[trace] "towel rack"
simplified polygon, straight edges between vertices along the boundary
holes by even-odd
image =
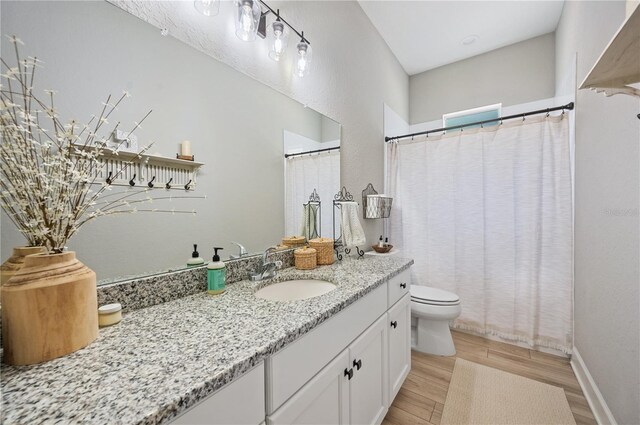
[[[336,238],[336,210],[341,210],[342,203],[347,202],[354,202],[354,199],[350,192],[349,193],[344,185],[339,192],[334,195],[332,216],[333,218],[333,228],[334,250],[339,261],[343,260],[343,256],[339,249],[343,247],[342,234],[342,228]],[[358,257],[363,257],[365,252],[357,246],[355,246]],[[349,247],[344,247],[344,253],[349,255],[351,251]]]
[[[321,223],[322,219],[321,212],[321,202],[320,197],[315,188],[309,197],[308,202],[303,204],[303,207],[309,206],[309,213],[306,224],[309,231],[309,239],[313,239],[316,237],[321,237]],[[317,206],[315,215],[316,219],[313,224],[313,229],[311,225],[312,223],[311,212],[312,206]]]

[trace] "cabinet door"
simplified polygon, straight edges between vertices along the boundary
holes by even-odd
[[[411,368],[411,315],[410,296],[408,293],[390,309],[387,314],[388,320],[387,322],[388,332],[389,374],[389,384],[390,404],[392,402],[402,385]]]
[[[349,349],[351,355],[349,368],[353,368],[354,376],[350,381],[350,423],[354,425],[362,425],[381,424],[388,408],[388,381],[387,347],[387,318],[385,313],[353,343]]]
[[[296,424],[347,424],[349,408],[349,377],[345,375],[345,371],[349,369],[349,350],[346,349],[324,368],[285,403],[271,415],[267,417],[267,425]]]
[[[263,423],[265,418],[264,397],[264,366],[262,362],[258,366],[213,394],[175,419],[171,425],[217,425],[242,424],[246,425]]]

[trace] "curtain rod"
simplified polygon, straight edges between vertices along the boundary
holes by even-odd
[[[322,149],[308,151],[296,153],[286,154],[283,156],[286,158],[303,155],[317,153],[329,151],[334,150],[339,150],[341,146],[337,146],[337,147],[326,148]]]
[[[551,112],[561,110],[574,110],[574,103],[571,102],[567,104],[555,107],[506,116],[491,119],[487,120],[453,126],[440,128],[426,131],[390,137],[385,137],[385,142],[398,141],[405,138],[423,135],[427,135],[431,133],[443,132],[449,130],[459,129],[470,126],[479,125],[512,119],[519,118],[523,118],[527,116]]]

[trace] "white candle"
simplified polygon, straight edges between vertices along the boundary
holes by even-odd
[[[191,142],[189,141],[183,141],[181,144],[181,155],[184,156],[191,156]]]

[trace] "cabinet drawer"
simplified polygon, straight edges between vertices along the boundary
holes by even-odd
[[[390,279],[388,283],[388,307],[392,306],[406,294],[409,293],[411,282],[410,268],[402,272],[398,275]]]
[[[257,425],[263,423],[265,419],[265,412],[264,403],[265,397],[264,374],[264,364],[260,363],[259,365],[239,378],[230,383],[176,418],[171,425],[190,425],[211,424],[215,425],[232,424],[253,424]]]
[[[267,388],[267,414],[271,414],[316,374],[387,310],[387,285],[381,285],[369,294],[354,303],[296,341],[266,360]]]

